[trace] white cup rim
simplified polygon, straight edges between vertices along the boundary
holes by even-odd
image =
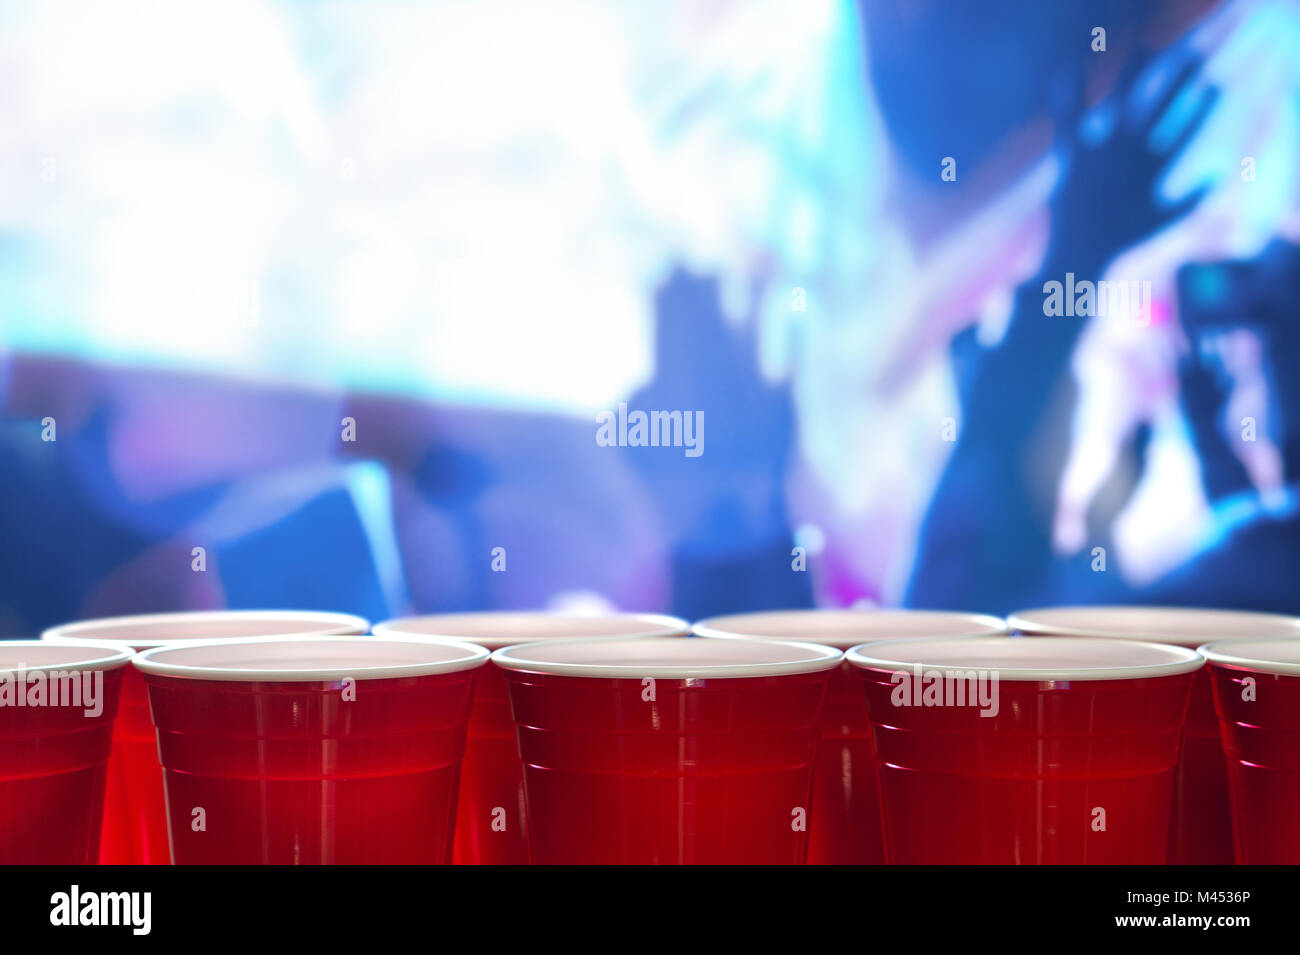
[[[46,663],[22,663],[21,670],[28,672],[46,672],[60,670],[108,670],[122,667],[134,657],[134,650],[116,643],[89,641],[64,641],[37,639],[0,641],[0,648],[24,647],[39,653],[44,649],[76,647],[84,651],[86,658]],[[20,667],[0,664],[0,675],[17,673]]]
[[[691,632],[690,623],[680,618],[662,614],[633,612],[590,615],[540,611],[483,611],[417,615],[391,619],[375,625],[372,632],[377,636],[397,635],[432,636],[463,641],[494,649],[542,640],[592,638],[606,639],[623,637],[632,638],[687,637]],[[610,633],[564,633],[566,626],[579,630],[598,630],[604,621]],[[509,634],[511,628],[536,632]]]
[[[1214,640],[1259,637],[1245,629],[1253,625],[1266,630],[1265,636],[1282,636],[1288,632],[1300,638],[1300,618],[1269,612],[1201,607],[1185,607],[1142,605],[1099,605],[1091,606],[1044,607],[1018,611],[1006,619],[1011,628],[1028,636],[1066,636],[1130,640],[1181,646],[1192,649]],[[1243,628],[1242,632],[1207,632],[1206,625],[1220,619],[1225,628]],[[1138,622],[1141,617],[1149,618],[1146,626]],[[1158,627],[1166,632],[1152,633],[1152,627]],[[1188,633],[1178,633],[1180,625],[1188,629]]]
[[[838,667],[843,657],[842,651],[824,645],[786,641],[698,638],[678,641],[647,638],[629,640],[617,637],[531,642],[498,649],[492,655],[493,663],[506,670],[598,679],[729,679],[779,676],[821,672]],[[556,656],[576,648],[580,651],[589,645],[594,656],[608,657],[622,649],[630,658],[625,662],[589,662],[545,659],[546,655]],[[646,652],[661,651],[661,656],[678,656],[681,662],[637,662],[634,644],[643,644]],[[732,661],[706,662],[710,652],[715,658],[731,656]],[[697,655],[705,659],[689,659]]]
[[[361,680],[390,679],[452,673],[476,668],[487,662],[490,653],[484,648],[467,642],[441,639],[397,636],[377,637],[366,635],[286,635],[267,637],[247,637],[189,641],[152,648],[137,654],[132,662],[141,672],[159,676],[225,682],[330,682],[350,678]],[[290,667],[258,667],[223,664],[201,664],[170,661],[165,658],[200,652],[214,648],[294,645],[302,643],[317,643],[354,646],[363,651],[359,656],[376,656],[385,645],[414,645],[455,649],[462,652],[455,656],[418,662],[399,662],[384,664],[331,665]]]
[[[1209,663],[1274,675],[1300,676],[1300,641],[1295,641],[1290,638],[1265,638],[1243,637],[1239,638],[1212,641],[1202,645],[1198,650]],[[1283,658],[1290,655],[1290,661]]]
[[[894,608],[837,608],[815,609],[809,608],[720,615],[704,619],[694,624],[693,631],[699,637],[770,639],[821,644],[845,650],[862,643],[882,639],[903,639],[927,636],[961,637],[1006,635],[1011,632],[1004,621],[994,616],[972,612]],[[898,627],[909,626],[922,628],[923,632],[892,634],[886,632],[891,625]]]
[[[868,642],[847,651],[846,661],[861,668],[895,672],[920,666],[924,670],[956,675],[978,670],[995,672],[1001,682],[1065,682],[1140,679],[1168,676],[1194,671],[1204,666],[1204,658],[1195,650],[1167,644],[1077,637],[1063,637],[1049,641],[1009,636],[954,638],[917,638]],[[1045,665],[992,665],[997,653],[1028,654],[1025,662]],[[1051,663],[1054,654],[1085,662]],[[937,657],[956,657],[965,659],[933,659]],[[989,659],[979,659],[984,652]]]
[[[307,610],[203,610],[152,613],[100,618],[65,623],[49,628],[42,633],[42,640],[90,640],[127,645],[139,650],[164,646],[176,642],[195,642],[199,639],[226,639],[219,637],[190,638],[183,635],[166,638],[151,638],[143,639],[126,634],[120,637],[105,636],[99,631],[174,624],[179,628],[194,624],[260,620],[274,621],[301,620],[307,623],[318,622],[319,626],[280,635],[335,635],[362,634],[369,631],[369,622],[358,616],[338,612]],[[245,634],[244,637],[277,635],[269,634]],[[89,632],[90,636],[80,635]]]

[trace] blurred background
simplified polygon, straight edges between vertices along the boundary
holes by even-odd
[[[1002,612],[1040,603],[1147,602],[1300,611],[1300,536],[1294,487],[1300,472],[1300,3],[1089,0],[690,2],[382,2],[64,3],[0,3],[0,636],[23,636],[75,617],[193,608],[322,608],[369,616],[480,608],[661,609],[688,616],[771,607],[901,605]],[[701,452],[599,443],[598,419],[620,408],[696,415]],[[1047,314],[1047,283],[1129,282],[1145,293],[1107,314]]]

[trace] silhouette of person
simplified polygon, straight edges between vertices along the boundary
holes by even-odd
[[[1073,275],[1075,282],[1099,280],[1117,254],[1181,218],[1203,198],[1199,191],[1172,207],[1158,200],[1155,187],[1163,171],[1198,131],[1214,103],[1215,91],[1199,88],[1199,59],[1182,52],[1147,70],[1141,61],[1130,61],[1108,100],[1083,125],[1077,95],[1060,106],[1064,171],[1051,203],[1051,235],[1039,274],[1017,290],[1012,316],[1000,345],[990,350],[973,349],[969,332],[953,343],[965,366],[959,378],[963,404],[960,434],[922,525],[914,567],[905,598],[906,605],[1008,612],[1016,607],[1059,598],[1063,591],[1087,590],[1089,600],[1121,600],[1128,596],[1118,574],[1089,574],[1061,564],[1052,551],[1052,529],[1059,483],[1069,446],[1075,390],[1068,371],[1070,358],[1090,317],[1050,317],[1044,310],[1044,285]],[[1152,130],[1176,120],[1180,126],[1158,146],[1152,146]],[[1146,435],[1139,433],[1129,454],[1139,455]],[[1174,113],[1170,105],[1190,99],[1194,107]]]

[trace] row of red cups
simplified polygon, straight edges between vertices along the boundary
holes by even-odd
[[[1230,777],[1239,862],[1297,861],[1300,833],[1287,807],[1299,791],[1300,643],[1300,621],[1258,614],[1101,608],[1028,612],[1010,621],[1022,632],[1058,636],[1050,641],[1010,639],[1001,620],[964,614],[811,611],[718,618],[695,626],[696,641],[681,620],[637,615],[579,618],[529,614],[464,614],[393,621],[365,634],[364,620],[324,614],[195,614],[116,619],[56,628],[42,641],[1,644],[0,679],[22,662],[30,673],[99,675],[99,706],[0,706],[0,817],[11,837],[0,850],[3,862],[75,862],[93,859],[102,798],[104,862],[441,862],[450,859],[453,827],[457,862],[800,862],[991,862],[1154,862],[1199,860],[1230,827],[1216,787]],[[1224,739],[1203,725],[1211,679]]]
[[[881,863],[1010,863],[1263,864],[1300,862],[1300,818],[1285,807],[1300,795],[1300,620],[1280,614],[1168,607],[1061,607],[1022,611],[1002,621],[979,615],[919,612],[804,611],[731,615],[701,622],[694,632],[709,636],[785,637],[826,643],[848,651],[829,687],[816,762],[809,862],[825,864]],[[988,675],[989,704],[951,705],[943,691],[980,691],[980,673]],[[923,697],[928,686],[940,699],[934,707]],[[1018,637],[1049,637],[1053,640],[1007,642]]]

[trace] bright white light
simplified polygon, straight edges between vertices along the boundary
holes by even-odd
[[[14,347],[274,375],[487,403],[558,408],[584,414],[624,397],[653,373],[651,304],[654,287],[677,262],[717,275],[733,290],[750,282],[760,259],[789,272],[824,256],[823,172],[803,168],[835,137],[855,136],[852,115],[830,116],[824,54],[838,28],[836,2],[747,4],[705,12],[693,4],[485,3],[392,4],[231,2],[198,6],[141,1],[119,4],[22,3],[0,15],[0,226],[19,237],[37,267],[12,281],[4,340]],[[42,274],[61,276],[39,297],[32,293]]]
[[[556,594],[546,602],[546,610],[556,613],[579,616],[599,616],[616,612],[617,608],[606,598],[600,594],[588,591],[567,591]]]
[[[823,531],[819,526],[809,523],[805,523],[800,525],[795,529],[794,538],[796,545],[804,548],[810,556],[815,556],[821,553],[825,546],[826,539]]]

